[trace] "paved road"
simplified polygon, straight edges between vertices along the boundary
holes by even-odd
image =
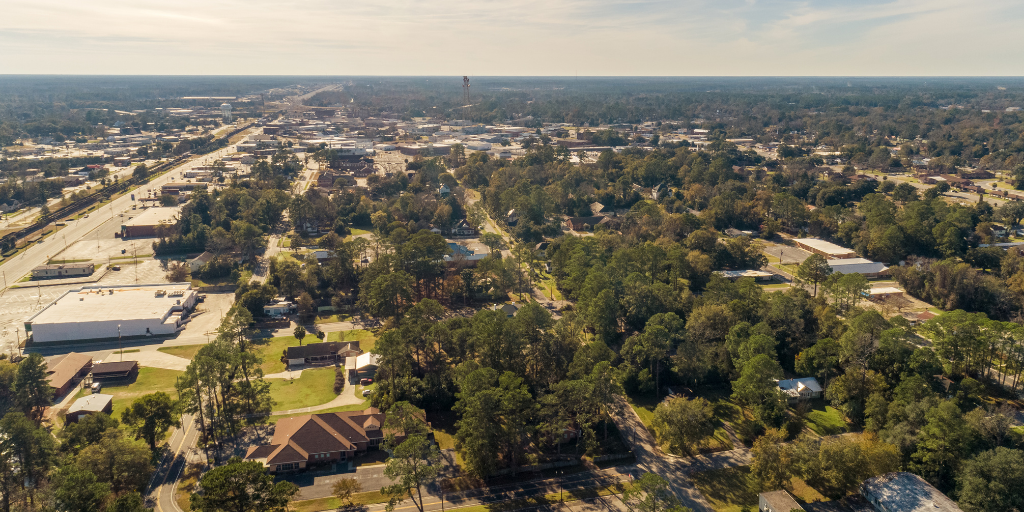
[[[178,176],[177,169],[186,168],[199,161],[215,159],[225,155],[234,146],[229,146],[210,154],[203,155],[187,160],[172,170],[150,182],[130,191],[112,202],[90,213],[89,218],[85,217],[71,222],[59,232],[61,236],[50,236],[35,244],[16,257],[5,261],[0,267],[0,297],[5,293],[9,285],[30,272],[32,268],[46,263],[49,259],[57,256],[68,246],[87,236],[119,213],[129,210],[132,204],[131,195],[146,196],[146,189],[156,189]],[[22,339],[24,339],[23,326],[19,326]]]
[[[709,470],[750,465],[751,458],[749,450],[742,445],[734,442],[739,447],[729,451],[691,457],[680,457],[663,453],[657,446],[655,440],[623,397],[618,397],[616,406],[612,412],[612,419],[630,446],[637,459],[637,466],[647,472],[653,472],[668,481],[683,505],[692,509],[696,512],[713,512],[710,504],[688,478],[689,473]]]
[[[187,463],[202,459],[195,448],[199,433],[195,422],[191,416],[186,415],[181,419],[185,429],[177,428],[172,434],[168,444],[171,450],[161,462],[151,481],[149,499],[157,512],[182,512],[174,499],[174,493],[182,473]]]

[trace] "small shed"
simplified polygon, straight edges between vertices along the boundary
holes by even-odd
[[[76,423],[87,415],[93,414],[101,412],[110,415],[112,412],[112,395],[98,394],[90,394],[76,400],[68,410],[65,416],[66,423]]]

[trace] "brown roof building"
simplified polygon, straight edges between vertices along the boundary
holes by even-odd
[[[122,362],[109,362],[97,363],[93,365],[90,374],[93,381],[99,381],[103,382],[125,380],[132,380],[138,375],[139,369],[138,361],[124,361]]]
[[[363,411],[311,414],[283,419],[278,422],[270,445],[252,446],[248,449],[245,459],[258,461],[264,464],[271,473],[299,470],[313,465],[326,464],[349,460],[358,453],[378,448],[385,438],[385,433],[382,428],[387,415],[372,407]],[[405,437],[404,433],[396,433],[396,438],[399,442]]]
[[[67,354],[51,358],[48,362],[48,377],[51,387],[54,391],[54,396],[60,396],[65,394],[72,389],[79,379],[87,375],[92,368],[93,364],[92,358],[88,355],[72,352]]]

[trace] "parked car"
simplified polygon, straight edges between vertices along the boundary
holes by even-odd
[[[95,394],[100,392],[102,389],[102,383],[98,382],[93,382],[91,386],[90,387],[91,393]]]
[[[373,379],[369,378],[364,378],[360,380],[360,385],[367,386],[365,385],[369,385],[373,383]]]
[[[367,397],[371,395],[373,390],[367,389],[363,391],[362,394],[363,397]]]
[[[207,296],[205,295],[198,295],[197,300],[198,303],[202,303],[205,302]]]
[[[120,271],[121,269],[122,268],[118,265],[115,265],[111,267],[111,270],[116,271]]]

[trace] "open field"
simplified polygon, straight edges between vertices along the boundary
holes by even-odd
[[[274,403],[273,410],[287,410],[323,404],[332,401],[337,395],[332,391],[335,379],[335,370],[333,366],[328,368],[305,369],[298,379],[266,379],[271,386],[270,391]]]

